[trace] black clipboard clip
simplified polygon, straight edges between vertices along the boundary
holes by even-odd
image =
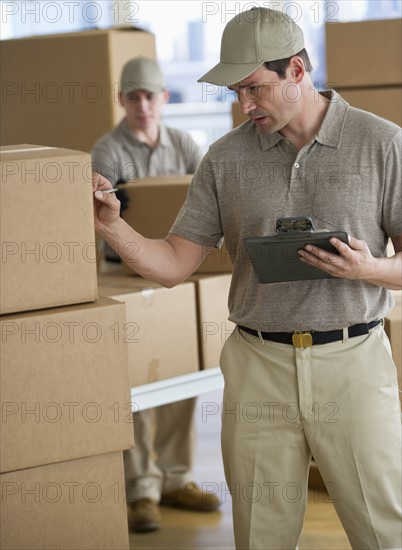
[[[303,216],[301,217],[291,217],[281,218],[277,219],[276,226],[276,233],[287,234],[292,234],[302,232],[314,232],[314,228],[312,220],[309,216]]]

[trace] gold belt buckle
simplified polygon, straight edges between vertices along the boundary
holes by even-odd
[[[310,347],[313,345],[313,341],[312,334],[309,332],[296,332],[292,334],[292,342],[294,346],[295,347],[299,348]]]

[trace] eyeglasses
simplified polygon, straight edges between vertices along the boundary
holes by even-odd
[[[233,90],[236,94],[238,102],[244,97],[246,101],[253,102],[259,100],[265,88],[268,88],[268,95],[267,99],[272,101],[275,87],[280,85],[276,82],[275,82],[273,83],[255,84],[245,85]]]

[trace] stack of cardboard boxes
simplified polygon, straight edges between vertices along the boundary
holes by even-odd
[[[334,88],[353,106],[374,113],[399,125],[402,123],[402,19],[388,19],[326,24],[327,79],[330,86]]]
[[[89,154],[57,148],[22,145],[1,148],[1,301],[0,305],[1,347],[0,375],[1,393],[0,479],[2,500],[0,545],[2,549],[74,548],[87,549],[128,548],[127,516],[125,508],[122,451],[133,445],[126,345],[117,330],[125,325],[124,305],[107,298],[97,299],[96,257]]]

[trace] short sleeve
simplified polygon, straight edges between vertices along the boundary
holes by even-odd
[[[200,163],[191,182],[186,199],[169,233],[180,236],[199,245],[220,247],[222,243],[223,233],[215,180],[213,176],[212,164],[207,154]]]
[[[383,219],[383,225],[386,232],[389,237],[398,236],[402,234],[402,201],[401,197],[402,191],[402,187],[401,183],[402,179],[401,167],[402,163],[402,148],[401,131],[399,131],[392,141],[386,158],[384,178]]]

